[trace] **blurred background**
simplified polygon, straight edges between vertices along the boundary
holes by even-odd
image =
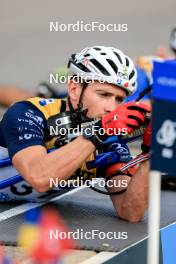
[[[67,65],[68,58],[70,54],[78,51],[87,46],[94,45],[102,45],[113,46],[120,49],[133,58],[136,58],[142,55],[154,55],[158,46],[162,45],[169,49],[169,39],[172,28],[176,26],[176,0],[138,0],[124,1],[116,0],[100,1],[89,0],[85,1],[81,0],[68,1],[50,0],[0,0],[0,85],[6,84],[23,88],[32,92],[40,81],[49,81],[49,73],[58,67]],[[75,23],[80,20],[85,24],[94,21],[105,24],[128,24],[128,31],[124,32],[60,32],[49,32],[49,23],[57,21],[61,24]],[[14,251],[19,254],[15,247],[7,249],[7,251],[14,256]],[[81,252],[79,252],[79,260],[81,257]],[[136,150],[134,147],[134,154]]]
[[[79,51],[84,47],[91,45],[111,45],[123,50],[126,53],[134,58],[146,54],[154,54],[158,46],[161,45],[168,47],[170,32],[175,25],[176,11],[176,0],[171,0],[165,1],[161,0],[151,1],[153,0],[141,1],[137,0],[129,1],[110,0],[106,1],[96,1],[91,0],[85,1],[78,0],[72,1],[63,1],[53,0],[49,1],[39,0],[35,1],[17,0],[0,0],[0,84],[12,84],[29,89],[34,89],[39,81],[44,80],[49,81],[49,73],[57,67],[66,65],[68,57],[72,52]],[[56,21],[63,23],[76,23],[79,19],[85,23],[95,21],[106,24],[110,23],[123,24],[128,24],[128,32],[77,32],[49,32],[49,21]]]

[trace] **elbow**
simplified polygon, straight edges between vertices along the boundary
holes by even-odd
[[[118,216],[122,219],[127,221],[131,223],[136,223],[142,221],[143,217],[144,219],[144,214],[139,214],[133,213],[131,214],[127,213],[129,214],[121,212],[120,214],[118,211]]]
[[[45,193],[50,189],[39,185],[37,185],[32,188],[34,188],[36,192],[41,193]]]
[[[127,215],[123,215],[119,217],[122,218],[122,219],[127,221],[131,223],[136,223],[142,221],[142,220],[144,216],[134,215],[129,215],[125,216]]]
[[[131,223],[136,223],[142,221],[144,217],[145,213],[145,212],[144,208],[133,208],[121,207],[120,209],[119,207],[118,213],[118,217],[120,217],[122,219]]]
[[[147,195],[140,195],[140,193],[136,194],[133,194],[133,197],[125,199],[124,198],[120,205],[119,207],[118,205],[118,214],[120,218],[129,222],[134,223],[142,221],[145,215],[145,212],[148,205]]]
[[[45,185],[43,185],[45,184],[37,180],[33,180],[32,184],[31,182],[32,189],[33,187],[35,191],[39,193],[45,193],[46,192],[50,189],[49,186]]]
[[[48,180],[44,180],[46,179],[42,173],[41,171],[40,175],[33,170],[31,170],[28,176],[27,174],[27,177],[25,177],[27,181],[35,191],[39,193],[43,193],[47,192],[50,188]]]

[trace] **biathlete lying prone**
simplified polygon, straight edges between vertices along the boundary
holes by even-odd
[[[84,180],[98,177],[113,178],[113,182],[126,180],[128,187],[107,186],[107,190],[110,195],[118,217],[133,222],[140,221],[143,217],[148,204],[149,153],[151,130],[151,121],[146,127],[144,134],[142,148],[142,155],[138,157],[139,167],[132,159],[128,147],[118,139],[147,124],[147,117],[151,111],[150,106],[139,102],[133,102],[123,103],[124,99],[136,90],[136,70],[131,59],[121,51],[113,47],[95,46],[83,49],[80,53],[72,55],[68,62],[69,74],[73,77],[68,85],[68,96],[67,100],[55,99],[45,99],[38,97],[31,98],[12,105],[5,114],[0,124],[0,146],[2,146],[2,158],[6,147],[13,166],[2,167],[0,171],[1,179],[5,180],[10,177],[18,174],[22,175],[24,181],[0,189],[0,201],[32,200],[53,195],[54,190],[50,184],[50,179],[67,180],[82,176]],[[112,158],[114,152],[115,158],[112,160],[106,159],[107,164],[102,166],[100,160],[104,153],[111,153]],[[62,130],[70,131],[79,126],[80,133],[74,135],[67,133],[63,135]],[[116,136],[117,131],[120,136],[116,138],[115,142],[111,142],[110,137]],[[89,162],[93,160],[97,161],[97,166]],[[48,149],[58,148],[48,153]]]

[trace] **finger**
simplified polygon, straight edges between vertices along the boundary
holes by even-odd
[[[144,124],[145,120],[145,118],[144,113],[143,115],[140,111],[134,110],[129,110],[128,112],[127,110],[127,115],[130,119],[131,118],[138,120],[138,121],[140,124]]]
[[[131,118],[127,120],[126,125],[129,127],[135,129],[133,128],[138,128],[140,126],[138,121],[134,119],[131,119]]]
[[[150,105],[139,102],[130,102],[126,104],[127,108],[130,109],[138,110],[146,112],[151,112],[151,106]]]

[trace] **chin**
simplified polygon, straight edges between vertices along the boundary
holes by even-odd
[[[106,113],[101,114],[97,114],[96,112],[96,114],[92,114],[88,112],[87,115],[88,119],[89,118],[101,119]]]
[[[101,119],[105,114],[101,115],[98,115],[94,116],[94,118],[99,119]]]

